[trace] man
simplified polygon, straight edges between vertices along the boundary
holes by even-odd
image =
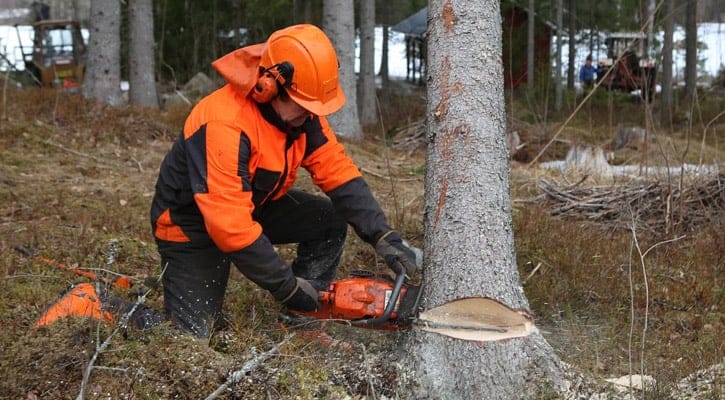
[[[213,66],[228,83],[202,100],[192,109],[181,133],[162,162],[151,209],[152,228],[165,271],[162,279],[166,317],[181,329],[208,338],[221,310],[231,262],[250,280],[266,290],[288,309],[310,311],[318,307],[318,290],[325,288],[336,274],[349,223],[360,238],[374,246],[387,263],[401,262],[409,275],[416,273],[415,254],[389,226],[384,215],[357,167],[345,152],[325,118],[343,106],[345,97],[338,81],[338,60],[329,38],[317,26],[302,24],[275,31],[266,42],[238,49],[213,62]],[[292,188],[300,166],[309,171],[313,181],[327,196],[316,196]],[[289,266],[274,250],[273,244],[298,243],[296,258]]]
[[[580,69],[579,75],[579,79],[581,84],[584,89],[590,89],[593,85],[595,81],[595,75],[599,73],[599,68],[592,65],[592,56],[588,55],[586,58],[585,63]]]

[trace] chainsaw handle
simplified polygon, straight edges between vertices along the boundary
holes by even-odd
[[[388,321],[398,301],[400,294],[406,275],[403,265],[398,260],[391,267],[396,273],[396,278],[394,287],[387,305],[382,315],[378,317],[351,321],[351,325],[364,326],[368,326],[372,327],[380,325]]]

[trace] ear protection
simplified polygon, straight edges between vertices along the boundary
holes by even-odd
[[[292,79],[294,72],[294,67],[292,63],[286,61],[260,70],[260,74],[252,92],[252,96],[255,101],[259,103],[267,103],[279,95],[280,88],[285,89],[290,87],[292,83]]]

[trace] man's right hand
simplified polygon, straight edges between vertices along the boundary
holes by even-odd
[[[282,302],[284,304],[290,309],[300,311],[316,311],[320,306],[318,301],[319,293],[307,280],[297,277],[295,287],[292,291]]]

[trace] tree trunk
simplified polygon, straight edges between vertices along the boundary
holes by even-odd
[[[527,10],[528,18],[527,45],[527,83],[531,88],[534,84],[535,64],[535,0],[529,0],[528,5],[528,12]]]
[[[563,96],[562,73],[562,67],[563,31],[562,27],[563,21],[563,0],[556,0],[556,37],[557,35],[556,44],[555,77],[555,110],[559,111],[562,107]]]
[[[521,285],[515,261],[506,139],[506,119],[504,101],[501,18],[498,0],[471,1],[431,0],[429,8],[428,99],[427,153],[425,187],[425,252],[423,308],[429,309],[454,299],[479,296],[491,297],[515,309],[528,310],[529,306]],[[513,399],[545,397],[563,389],[560,362],[544,338],[538,332],[527,337],[483,344],[453,339],[414,329],[410,334],[405,361],[415,379],[408,388],[415,399]],[[481,93],[486,93],[485,101],[481,101]]]
[[[339,80],[346,97],[346,104],[337,112],[328,118],[336,132],[341,137],[355,141],[361,140],[363,136],[358,116],[356,94],[356,80],[354,68],[355,54],[354,0],[323,0],[323,23],[324,29],[331,40],[336,51],[340,66],[339,71]]]
[[[575,64],[576,56],[576,6],[577,0],[569,0],[568,25],[568,57],[567,80],[567,88],[572,91],[574,88],[576,73],[576,62]]]
[[[158,108],[158,100],[155,81],[154,43],[153,13],[152,0],[129,0],[129,15],[129,83],[130,87],[129,96],[130,103],[134,105],[154,108]]]
[[[363,1],[359,3],[360,5],[360,65],[359,72],[360,106],[360,122],[363,126],[377,124],[376,92],[375,77],[374,43],[375,41],[375,1]]]
[[[693,99],[696,91],[697,69],[697,8],[698,0],[686,0],[685,44],[686,48],[685,79],[685,84],[686,98]]]
[[[390,26],[390,15],[391,11],[390,2],[386,1],[383,1],[381,6],[382,16],[382,40],[380,66],[379,74],[381,82],[380,99],[381,108],[385,109],[390,104],[390,93],[389,70],[388,66],[389,54]]]
[[[121,9],[119,0],[94,0],[91,4],[91,12],[86,70],[82,90],[83,96],[107,105],[116,106],[123,104],[123,100],[120,88],[120,54],[121,42],[120,37]]]
[[[313,23],[312,12],[312,0],[295,0],[293,9],[294,9],[295,14],[293,19],[294,23]]]
[[[645,53],[641,56],[651,60],[653,54],[654,36],[654,17],[655,9],[654,0],[644,0],[643,5],[644,10],[643,15],[645,19],[645,23],[644,24],[647,37],[645,49]]]
[[[662,89],[661,96],[661,123],[663,127],[671,128],[672,118],[673,92],[672,86],[673,82],[673,46],[674,24],[674,0],[664,0],[664,11],[665,15],[664,22],[664,33],[662,53],[662,75],[660,81]]]

